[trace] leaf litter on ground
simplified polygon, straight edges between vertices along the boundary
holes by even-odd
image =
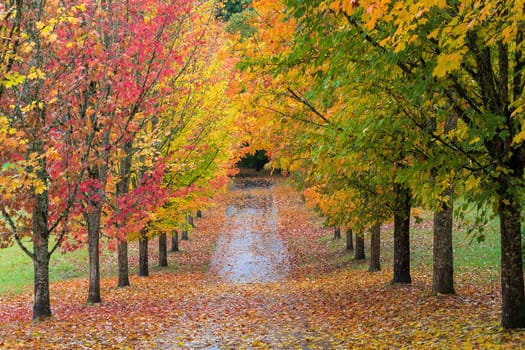
[[[53,318],[38,322],[30,321],[32,297],[31,290],[16,296],[0,297],[0,349],[318,349],[402,349],[525,349],[525,333],[521,331],[503,331],[499,325],[501,296],[498,283],[477,283],[478,273],[466,271],[457,276],[457,296],[431,295],[431,275],[428,267],[419,266],[412,274],[414,282],[410,285],[391,285],[391,262],[383,261],[383,272],[369,273],[351,261],[341,268],[342,248],[334,249],[327,238],[332,235],[332,230],[321,226],[313,213],[306,209],[298,196],[281,178],[267,180],[277,183],[271,189],[271,204],[274,208],[273,239],[281,240],[287,255],[287,272],[271,282],[233,282],[220,276],[215,268],[206,269],[216,252],[215,248],[220,236],[230,234],[224,229],[229,228],[227,207],[233,203],[239,207],[268,203],[268,187],[242,186],[228,193],[217,206],[206,211],[203,218],[198,220],[190,240],[181,242],[181,252],[170,254],[170,268],[157,270],[148,278],[131,277],[132,287],[117,289],[115,277],[102,280],[103,303],[99,305],[86,305],[87,279],[77,279],[51,283]],[[155,258],[155,245],[152,244],[152,266]]]

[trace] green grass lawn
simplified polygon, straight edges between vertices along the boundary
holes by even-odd
[[[0,294],[13,293],[18,292],[30,283],[33,277],[33,269],[32,262],[29,257],[22,252],[16,245],[15,246],[0,250]]]
[[[4,249],[0,249],[0,295],[17,294],[28,288],[33,289],[33,265],[31,260],[17,245]],[[50,282],[69,279],[80,278],[87,279],[89,270],[88,265],[88,253],[87,246],[73,252],[62,254],[59,249],[52,255],[50,262]],[[150,272],[161,271],[168,272],[201,270],[205,267],[193,265],[190,259],[184,259],[188,255],[182,243],[180,247],[181,251],[177,253],[179,258],[176,263],[171,263],[169,267],[158,267],[158,239],[151,239],[149,247],[149,268]],[[118,271],[117,256],[116,252],[103,248],[101,253],[100,262],[101,277],[116,277]],[[132,242],[128,245],[129,273],[135,275],[138,271],[138,242]],[[203,245],[206,240],[199,240]],[[30,249],[30,243],[26,246]]]
[[[8,248],[0,250],[0,295],[9,294],[15,294],[19,293],[26,288],[32,288],[34,275],[32,261],[16,244]],[[87,278],[88,274],[88,255],[87,248],[85,247],[76,251],[63,254],[58,250],[52,255],[50,262],[50,281],[57,281],[74,278]],[[101,275],[106,276],[110,275],[117,270],[112,268],[115,264],[110,260],[111,256],[117,254],[112,252],[103,252],[102,256],[101,271]]]
[[[32,287],[33,277],[33,265],[31,260],[18,246],[14,246],[0,250],[0,294],[18,293],[25,288]],[[87,250],[83,249],[78,251],[66,254],[62,254],[57,252],[52,256],[50,264],[50,280],[54,281],[85,276],[87,270],[85,267],[87,263]]]
[[[453,243],[455,259],[455,263],[459,266],[470,267],[485,267],[492,266],[499,263],[500,256],[499,233],[498,229],[499,221],[497,218],[489,221],[485,227],[483,234],[483,239],[479,241],[476,235],[480,233],[476,231],[468,233],[468,223],[461,224],[457,224],[457,219],[453,234]],[[431,264],[432,260],[432,241],[433,237],[432,226],[432,213],[426,213],[425,221],[419,225],[413,225],[411,228],[411,235],[413,251],[413,257],[416,264],[427,265]]]
[[[457,282],[461,282],[461,278],[462,274],[476,274],[476,280],[480,283],[493,283],[499,281],[499,271],[501,254],[499,228],[499,218],[495,218],[488,220],[483,226],[483,231],[473,228],[480,224],[474,224],[476,213],[473,209],[466,213],[462,222],[455,218],[455,224],[453,233],[454,267]],[[413,240],[419,241],[419,244],[413,244],[415,254],[414,259],[416,264],[432,267],[432,225],[425,229],[420,229],[416,226],[412,231]],[[431,221],[432,217],[432,213],[427,213],[427,220]]]

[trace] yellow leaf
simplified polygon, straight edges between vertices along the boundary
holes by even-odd
[[[476,143],[480,141],[480,137],[474,137],[473,139],[469,141],[470,146],[471,145]]]
[[[521,130],[517,135],[515,135],[512,141],[512,144],[515,145],[522,143],[525,139],[525,130]]]
[[[429,33],[427,36],[428,39],[432,39],[437,37],[441,29],[441,28],[438,27],[438,28]]]
[[[41,181],[37,181],[34,186],[34,190],[36,194],[42,194],[46,189],[46,185]]]
[[[0,83],[7,88],[21,84],[25,79],[25,77],[17,72],[9,72],[5,74],[1,82]]]
[[[462,54],[461,52],[452,52],[454,53],[443,54],[439,56],[438,55],[437,64],[435,68],[432,75],[438,78],[443,78],[449,73],[459,68],[461,64]]]

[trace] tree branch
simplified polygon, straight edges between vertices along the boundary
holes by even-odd
[[[10,215],[8,213],[4,206],[3,208],[2,206],[2,215],[8,223],[11,229],[13,235],[18,245],[24,252],[27,255],[32,259],[34,259],[34,254],[29,251],[23,244],[17,232],[16,226]]]
[[[287,91],[290,92],[291,95],[294,100],[301,103],[307,107],[316,115],[323,120],[326,124],[331,124],[330,120],[329,120],[321,113],[307,100],[303,97],[299,96],[296,92],[289,87],[287,87]]]

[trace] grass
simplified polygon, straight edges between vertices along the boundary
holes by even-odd
[[[33,283],[34,273],[32,260],[16,245],[0,250],[0,295],[9,295],[18,294],[23,291],[33,287]],[[63,253],[58,248],[51,257],[49,267],[50,282],[79,278],[87,278],[89,270],[88,263],[88,252],[87,245],[75,251]],[[108,277],[115,276],[117,269],[116,253],[103,248],[101,255],[100,265],[101,271],[101,277]],[[138,248],[130,246],[130,254],[134,254]],[[129,271],[135,272],[136,268],[133,265]],[[31,244],[27,242],[26,246],[31,251]]]
[[[479,274],[477,280],[483,283],[491,283],[498,282],[499,276],[500,256],[501,258],[499,235],[499,218],[492,219],[485,225],[482,240],[478,241],[479,232],[469,230],[470,222],[474,221],[475,211],[467,213],[464,224],[458,223],[456,219],[453,233],[454,267],[456,280],[461,283],[462,275]],[[411,266],[427,275],[431,274],[432,268],[433,233],[432,229],[432,213],[428,212],[417,213],[421,221],[412,220],[411,229]],[[320,238],[320,242],[333,252],[331,262],[336,266],[351,266],[355,268],[364,269],[363,264],[354,261],[354,251],[344,252],[346,243],[345,237],[339,240],[333,240],[333,232]],[[393,224],[389,223],[382,226],[381,263],[384,269],[393,264]],[[367,233],[365,240],[367,258],[369,258],[369,236]]]
[[[180,241],[179,246],[180,251],[175,253],[168,252],[169,267],[158,267],[158,240],[154,238],[149,240],[149,270],[153,273],[158,271],[167,272],[193,272],[206,270],[209,257],[215,250],[215,242],[218,232],[217,227],[222,227],[223,218],[222,214],[225,210],[224,204],[218,204],[216,210],[205,211],[203,214],[208,220],[195,219],[196,229],[190,235],[190,241]],[[32,290],[33,286],[33,265],[31,260],[17,245],[4,249],[0,249],[0,296],[19,294],[23,291]],[[87,279],[89,270],[88,263],[88,251],[86,246],[76,251],[63,254],[58,250],[51,256],[49,273],[51,282],[72,279]],[[101,277],[116,277],[118,272],[117,253],[104,248],[101,252],[100,265]],[[129,270],[130,276],[138,273],[138,242],[131,242],[128,246]],[[102,247],[106,242],[101,242]]]
[[[1,257],[0,262],[0,295],[9,295],[18,294],[28,288],[32,288],[34,275],[32,261],[18,246],[13,246],[8,248],[0,250]],[[88,267],[88,255],[87,246],[76,251],[63,254],[57,250],[52,256],[50,261],[49,272],[51,282],[79,278],[87,278],[89,270]],[[101,266],[101,277],[114,277],[118,273],[116,253],[105,249],[101,252],[100,268]],[[168,267],[158,267],[157,258],[158,251],[157,244],[157,240],[152,240],[149,248],[150,262],[149,268],[151,272],[160,271],[173,272],[188,269],[194,269],[189,264],[176,266],[172,265]],[[130,274],[136,274],[138,270],[138,248],[136,243],[129,244]],[[182,255],[186,254],[181,246],[181,251],[176,254]]]
[[[17,247],[15,246],[1,250],[0,269],[0,294],[19,293],[25,286],[30,285],[33,278],[33,268],[31,259],[26,255]]]
[[[2,257],[0,260],[0,295],[9,294],[18,294],[24,289],[32,286],[34,276],[32,260],[16,245],[0,251]],[[87,270],[87,250],[83,249],[78,251],[66,254],[57,252],[51,257],[50,266],[50,280],[55,281],[86,276]]]

